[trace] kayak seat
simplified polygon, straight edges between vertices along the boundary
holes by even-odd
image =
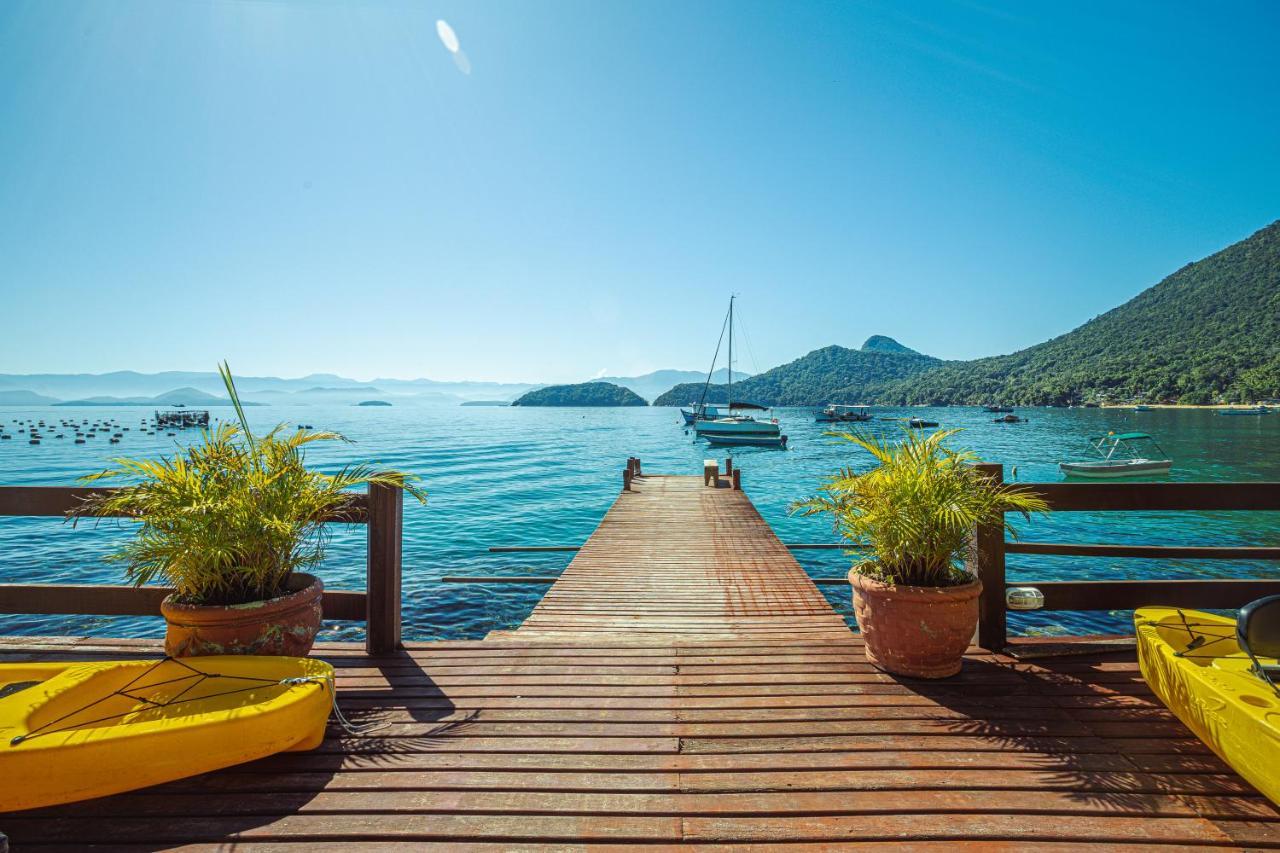
[[[1280,658],[1280,594],[1262,598],[1249,603],[1240,609],[1237,620],[1237,638],[1240,646],[1254,657]]]

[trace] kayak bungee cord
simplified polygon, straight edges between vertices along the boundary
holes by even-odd
[[[241,675],[228,675],[202,671],[176,658],[166,656],[145,669],[120,688],[46,722],[29,732],[14,737],[8,742],[11,748],[38,737],[77,729],[129,716],[139,712],[136,708],[56,728],[61,723],[111,699],[119,697],[141,703],[155,709],[168,708],[194,701],[203,701],[257,690],[266,685],[291,687],[311,683],[327,686],[331,696],[331,711],[343,731],[354,736],[363,736],[387,726],[389,721],[359,728],[351,723],[343,713],[337,702],[335,679],[332,674],[274,679]],[[227,679],[254,683],[250,686],[197,696],[182,697],[197,686],[213,679]],[[191,681],[169,699],[158,701],[131,692],[177,684],[184,681]],[[172,663],[188,671],[188,674],[144,684],[137,683],[167,663]]]
[[[1220,624],[1189,622],[1182,609],[1176,610],[1182,626],[1190,638],[1185,649],[1173,652],[1174,657],[1192,660],[1206,659],[1212,660],[1219,656],[1211,654],[1193,655],[1188,652],[1202,650],[1212,645],[1225,641],[1234,641],[1249,658],[1252,664],[1248,671],[1272,689],[1276,694],[1280,696],[1280,686],[1271,676],[1271,672],[1276,669],[1262,664],[1250,648],[1240,642],[1235,630],[1225,634],[1220,634],[1194,630],[1198,628],[1215,628],[1225,630],[1231,630]],[[1158,626],[1166,623],[1146,621],[1143,625]]]

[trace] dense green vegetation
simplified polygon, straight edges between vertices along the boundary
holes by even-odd
[[[734,398],[772,405],[814,405],[855,402],[928,405],[1000,403],[1023,405],[1065,405],[1089,402],[1177,402],[1192,404],[1252,402],[1280,396],[1280,221],[1242,241],[1178,271],[1126,303],[1057,338],[1012,354],[962,362],[942,362],[907,349],[892,339],[874,335],[859,351],[830,346],[734,386]],[[660,396],[653,405],[684,405],[701,398],[701,383],[680,385]],[[713,386],[708,400],[724,400],[723,386]]]
[[[943,363],[937,359],[917,353],[886,337],[874,336],[860,351],[832,345],[810,353],[794,361],[734,384],[733,398],[768,405],[819,405],[827,403],[862,403],[860,388],[871,385],[882,385],[920,373]],[[699,400],[703,392],[703,383],[684,383],[656,398],[653,405],[685,405]],[[725,401],[726,386],[711,385],[707,395],[707,401]]]
[[[647,402],[633,391],[607,382],[587,382],[577,384],[550,386],[528,392],[513,402],[512,406],[557,406],[574,407],[647,406]]]
[[[1201,261],[1189,264],[1126,303],[1057,338],[1010,355],[953,363],[907,381],[865,389],[880,402],[900,404],[975,404],[993,401],[1027,405],[1062,405],[1087,401],[1176,401],[1184,403],[1245,402],[1280,396],[1280,221]]]

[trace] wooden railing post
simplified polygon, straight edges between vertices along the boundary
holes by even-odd
[[[735,468],[732,472],[731,477],[732,489],[734,490],[741,491],[741,470]]]
[[[1000,524],[979,525],[974,531],[968,570],[982,581],[983,587],[979,602],[978,646],[991,651],[1001,651],[1007,643],[1005,535],[1002,519]],[[997,483],[1003,483],[1003,465],[985,463],[975,466]]]
[[[725,462],[725,470],[726,476],[732,477],[734,470],[733,460],[732,457],[726,457]]]
[[[642,476],[641,459],[638,457],[633,457],[634,461],[633,476]]]
[[[401,646],[401,599],[403,492],[398,488],[371,484],[368,494],[366,608],[366,649],[371,655],[394,651]]]
[[[622,489],[625,493],[631,491],[632,479],[632,470],[629,465],[625,470],[624,468]]]

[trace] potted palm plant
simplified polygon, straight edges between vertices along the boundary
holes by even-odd
[[[864,552],[869,551],[849,572],[854,608],[869,662],[886,671],[914,677],[941,678],[957,673],[977,624],[981,581],[964,569],[976,525],[997,524],[1016,536],[1004,513],[1029,514],[1048,510],[1045,501],[1019,487],[997,482],[975,468],[976,454],[948,449],[944,442],[958,430],[944,430],[925,436],[908,429],[900,442],[852,433],[828,433],[869,452],[879,465],[862,473],[846,467],[828,478],[817,496],[793,505],[793,510],[804,515],[831,514],[837,532]]]
[[[160,607],[167,623],[165,650],[171,656],[227,654],[306,655],[321,624],[323,583],[307,571],[322,561],[327,541],[325,521],[355,516],[354,487],[378,484],[402,488],[423,503],[426,494],[412,483],[417,477],[364,465],[347,467],[331,475],[306,466],[305,447],[317,442],[346,441],[339,433],[278,427],[256,438],[250,429],[227,364],[218,366],[239,422],[219,424],[203,432],[202,440],[173,456],[156,459],[117,459],[115,468],[87,476],[85,483],[127,476],[135,481],[110,492],[94,492],[71,516],[127,516],[140,524],[135,537],[109,558],[125,563],[127,577],[138,585],[156,581],[173,588]]]

